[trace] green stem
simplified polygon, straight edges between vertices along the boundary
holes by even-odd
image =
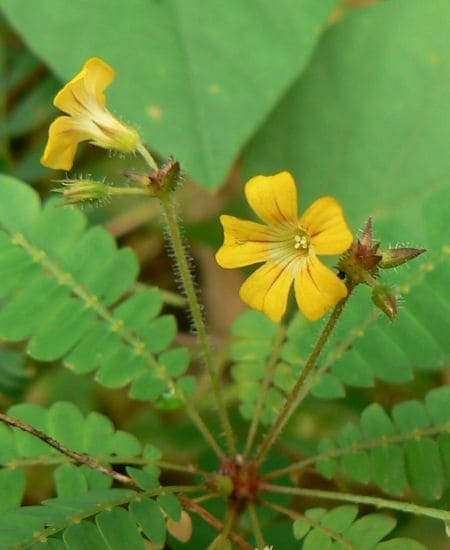
[[[259,396],[255,412],[252,420],[247,439],[243,453],[243,458],[245,459],[251,451],[257,432],[269,388],[273,378],[278,361],[284,339],[286,335],[286,329],[284,326],[280,326],[273,343],[273,350],[269,360]]]
[[[227,540],[230,534],[234,529],[237,517],[237,511],[235,506],[233,502],[229,501],[224,521],[224,525],[221,536],[223,541]]]
[[[248,505],[248,510],[252,527],[252,530],[255,537],[256,545],[256,550],[263,550],[265,547],[265,542],[264,537],[254,503],[250,502]]]
[[[180,278],[188,301],[194,324],[203,354],[203,359],[212,383],[212,386],[226,438],[229,450],[233,456],[236,455],[236,448],[232,429],[222,396],[219,378],[217,373],[213,359],[212,352],[208,339],[201,307],[199,303],[181,234],[177,219],[177,215],[175,207],[170,195],[160,197],[161,203],[165,217],[169,236],[174,253],[178,266]]]
[[[302,469],[321,460],[329,458],[334,458],[370,449],[398,443],[402,443],[409,440],[416,440],[423,437],[437,435],[441,433],[447,433],[450,429],[450,423],[447,425],[418,429],[406,434],[386,435],[381,438],[364,442],[354,443],[349,447],[334,449],[329,450],[314,456],[309,457],[285,467],[271,472],[264,476],[265,480],[278,478],[282,476]]]
[[[417,505],[412,503],[362,495],[319,490],[317,489],[305,489],[294,487],[283,486],[267,484],[261,484],[261,490],[263,491],[296,496],[303,496],[316,498],[350,502],[357,504],[365,504],[381,508],[390,509],[402,512],[425,516],[441,520],[445,522],[450,522],[450,512],[445,510],[438,509]]]
[[[193,421],[197,428],[202,434],[206,441],[208,441],[211,447],[221,461],[225,460],[226,456],[224,452],[217,442],[213,435],[202,419],[194,406],[188,399],[183,399],[187,411],[190,417]]]
[[[149,188],[137,187],[118,187],[108,186],[108,195],[114,195],[118,196],[133,195],[149,196],[153,196]]]
[[[229,449],[232,454],[236,456],[236,448],[232,429],[221,393],[219,378],[213,361],[211,348],[208,339],[200,304],[197,295],[185,248],[178,223],[176,210],[170,194],[162,194],[159,198],[166,219],[166,223],[170,241],[175,255],[182,283],[193,319],[194,324],[203,353],[203,359],[210,377],[219,413]],[[147,149],[140,143],[137,149],[150,168],[159,171],[159,167]],[[214,450],[221,456],[225,455],[215,442]],[[201,423],[210,435],[210,444],[215,441],[202,420]],[[191,407],[191,418],[194,411]],[[200,416],[195,412],[198,421]]]
[[[345,307],[351,293],[351,288],[346,297],[337,304],[321,333],[317,342],[302,371],[300,376],[294,387],[288,396],[283,408],[266,436],[256,457],[256,462],[259,466],[263,461],[267,453],[271,448],[287,422],[298,406],[299,398],[302,388],[308,380],[327,341]]]
[[[152,170],[157,171],[159,170],[158,164],[156,162],[153,157],[147,149],[142,143],[139,143],[137,150],[141,155],[145,161]]]

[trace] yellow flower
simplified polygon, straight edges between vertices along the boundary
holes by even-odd
[[[352,243],[352,234],[344,218],[342,207],[333,197],[325,196],[314,202],[299,219],[298,214],[296,185],[291,174],[286,171],[272,176],[257,176],[246,182],[245,191],[248,202],[257,215],[264,221],[265,225],[227,215],[220,216],[224,231],[224,243],[215,256],[218,264],[225,268],[236,268],[262,262],[266,262],[244,282],[240,290],[240,298],[252,308],[263,312],[273,321],[279,321],[285,312],[290,289],[293,282],[298,306],[308,319],[316,320],[322,317],[326,311],[347,295],[347,289],[342,280],[319,260],[317,255],[334,255],[346,251]]]
[[[135,151],[140,143],[140,139],[138,133],[110,113],[105,107],[106,101],[104,91],[111,83],[115,76],[115,71],[111,66],[98,57],[94,57],[87,60],[80,73],[76,76],[59,91],[54,100],[54,105],[69,116],[60,116],[51,125],[49,129],[49,139],[40,163],[54,169],[71,170],[78,143],[86,141],[103,148],[113,149],[126,153]]]

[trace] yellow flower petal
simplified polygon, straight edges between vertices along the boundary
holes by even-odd
[[[240,290],[240,297],[246,304],[253,308],[266,314],[272,321],[276,322],[280,321],[286,309],[289,292],[293,279],[293,275],[291,271],[282,265],[268,262],[257,270],[245,281]]]
[[[326,255],[339,254],[347,250],[351,245],[353,238],[352,234],[344,217],[343,210],[339,202],[334,197],[326,196],[315,201],[305,212],[299,221],[300,225],[310,236],[315,253],[321,255]]]
[[[54,105],[67,114],[74,115],[89,111],[89,107],[93,104],[104,108],[106,101],[104,91],[111,83],[114,79],[115,75],[114,69],[108,64],[98,57],[93,57],[86,61],[81,71],[69,82],[64,87],[56,96],[54,100]]]
[[[347,289],[345,284],[338,278],[336,274],[327,267],[316,257],[312,256],[307,260],[306,264],[301,270],[296,278],[294,285],[297,302],[300,309],[307,318],[311,320],[316,320],[321,318],[329,308],[333,307],[338,302],[347,295]]]
[[[218,251],[216,255],[216,261],[221,267],[228,268],[233,268],[246,266],[255,263],[267,261],[268,255],[268,248],[270,240],[269,230],[266,226],[253,222],[244,220],[228,215],[222,215],[220,218],[224,231],[224,244]]]
[[[281,172],[272,176],[257,176],[249,180],[245,186],[245,191],[248,202],[257,215],[268,224],[273,225],[284,224],[288,223],[296,225],[298,218],[297,195],[296,185],[292,176],[289,172]]]
[[[49,129],[49,138],[44,152],[40,162],[45,166],[55,169],[71,170],[78,143],[87,138],[84,132],[82,132],[71,117],[67,116],[60,116],[51,125]]]

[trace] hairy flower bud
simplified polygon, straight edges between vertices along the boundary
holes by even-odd
[[[392,322],[398,313],[397,302],[392,290],[388,286],[379,284],[372,288],[372,301]]]
[[[64,186],[53,191],[63,195],[64,199],[63,205],[69,205],[84,202],[96,201],[103,199],[109,195],[109,187],[104,182],[88,179],[66,179],[62,180],[56,180]]]
[[[426,249],[410,248],[401,248],[389,249],[381,253],[382,258],[379,264],[379,267],[384,269],[397,267],[411,260],[426,251]]]

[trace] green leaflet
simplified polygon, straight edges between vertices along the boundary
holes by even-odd
[[[144,456],[142,446],[132,434],[119,430],[115,430],[111,422],[106,416],[91,411],[85,418],[73,404],[59,401],[47,409],[33,404],[20,404],[12,407],[6,412],[11,416],[23,421],[43,431],[63,445],[74,451],[87,454],[102,461],[103,464],[136,462],[152,469],[152,487],[158,486],[159,470],[151,465],[158,453],[154,450],[151,456]],[[1,500],[2,509],[11,509],[19,505],[25,490],[25,467],[35,465],[56,465],[54,476],[57,492],[61,496],[76,496],[102,488],[108,488],[111,484],[111,478],[84,465],[78,466],[72,465],[67,457],[36,437],[15,428],[0,424],[0,464],[4,467],[0,471],[0,492],[8,497]],[[134,467],[138,475],[144,475],[146,471]]]
[[[400,403],[393,408],[390,416],[376,403],[371,404],[362,412],[359,426],[351,423],[344,426],[337,440],[337,445],[330,440],[322,440],[319,446],[319,455],[314,459],[308,459],[308,462],[316,462],[318,468],[326,477],[333,477],[338,469],[354,480],[365,483],[372,481],[388,493],[394,495],[403,495],[408,485],[424,499],[435,500],[441,498],[444,490],[448,486],[449,442],[448,427],[450,419],[450,388],[444,387],[432,390],[427,396],[423,405],[420,401],[407,401]]]
[[[0,296],[3,300],[0,316],[0,337],[8,341],[28,340],[27,352],[34,358],[43,361],[62,360],[67,367],[76,372],[83,373],[97,369],[96,379],[105,386],[117,388],[131,383],[147,372],[158,381],[158,391],[153,390],[152,399],[159,398],[173,382],[172,378],[185,373],[189,359],[188,351],[181,347],[178,355],[169,360],[171,376],[155,355],[166,350],[176,335],[176,324],[173,316],[159,315],[164,299],[155,287],[132,295],[124,300],[124,293],[129,292],[136,280],[138,264],[134,254],[128,249],[118,249],[112,237],[100,226],[87,230],[84,214],[73,208],[55,208],[52,200],[41,209],[37,194],[28,186],[10,177],[0,175]],[[137,398],[148,399],[141,391]]]
[[[307,550],[320,550],[331,548],[335,550],[343,550],[350,547],[360,550],[372,550],[410,548],[414,550],[426,550],[423,545],[411,539],[392,539],[381,542],[394,528],[396,523],[394,519],[388,516],[380,514],[369,514],[357,519],[358,510],[357,506],[346,505],[328,510],[321,508],[308,509],[302,518],[297,519],[293,524],[294,536],[298,539],[304,539],[302,549]]]

